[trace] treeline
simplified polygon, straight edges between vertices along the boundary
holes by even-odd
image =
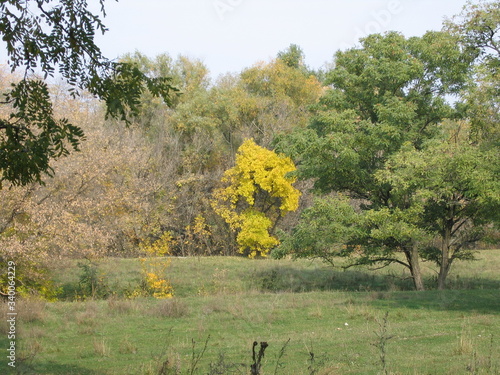
[[[421,37],[407,38],[396,32],[365,37],[359,47],[335,53],[335,62],[328,71],[316,72],[306,67],[301,49],[293,44],[274,59],[211,81],[207,67],[200,61],[181,56],[175,59],[166,54],[151,59],[138,52],[123,57],[123,61],[135,64],[147,77],[171,77],[170,84],[180,90],[171,96],[170,105],[146,92],[140,97],[140,114],[127,126],[116,120],[105,121],[102,105],[88,96],[72,99],[63,85],[51,85],[51,94],[57,114],[82,128],[86,137],[80,151],[52,163],[53,172],[43,185],[5,186],[0,191],[0,258],[16,260],[26,288],[36,288],[50,264],[61,258],[93,258],[107,256],[140,256],[142,247],[168,235],[170,254],[179,256],[240,254],[236,231],[213,209],[214,190],[223,187],[222,174],[235,165],[237,149],[248,139],[265,148],[290,156],[298,166],[296,187],[303,192],[298,212],[276,217],[272,227],[273,236],[281,232],[282,244],[274,250],[274,255],[318,257],[330,262],[338,255],[354,259],[353,264],[399,263],[409,268],[418,289],[423,289],[418,260],[433,261],[440,267],[441,288],[454,260],[472,258],[470,250],[478,241],[497,236],[500,191],[498,187],[499,113],[498,99],[500,50],[497,32],[500,21],[499,2],[473,7],[439,32],[429,32]],[[3,91],[16,77],[1,71],[0,87]],[[313,190],[320,198],[313,201]]]
[[[307,126],[310,116],[309,107],[317,102],[324,89],[317,77],[304,66],[302,53],[298,47],[292,46],[273,61],[259,63],[234,75],[225,75],[212,82],[207,68],[200,61],[181,56],[176,59],[164,54],[152,59],[137,52],[122,58],[137,65],[150,76],[169,76],[180,93],[172,97],[170,106],[148,94],[143,94],[141,114],[128,126],[113,120],[105,121],[102,105],[88,96],[72,99],[63,85],[51,85],[51,94],[57,114],[83,129],[85,138],[80,151],[52,163],[53,175],[45,177],[43,186],[36,183],[26,186],[5,186],[0,192],[2,205],[0,209],[0,245],[2,257],[16,260],[23,274],[35,280],[45,271],[41,265],[67,257],[136,256],[141,254],[141,244],[153,241],[167,231],[172,235],[171,255],[232,255],[237,253],[235,235],[221,217],[215,214],[210,204],[213,190],[219,186],[223,172],[234,165],[235,152],[245,139],[253,138],[259,145],[270,148],[276,134]],[[4,89],[16,78],[3,69],[0,78]]]

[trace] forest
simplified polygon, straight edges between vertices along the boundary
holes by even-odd
[[[253,257],[319,258],[333,265],[336,256],[348,260],[345,266],[398,264],[410,272],[416,289],[424,290],[420,263],[433,262],[440,268],[436,286],[443,290],[453,262],[473,259],[477,247],[494,247],[499,238],[500,180],[498,105],[500,47],[497,33],[500,22],[499,3],[495,2],[471,6],[444,24],[442,31],[430,31],[420,37],[407,38],[397,32],[373,34],[359,41],[359,47],[337,52],[328,69],[311,71],[300,47],[292,44],[269,61],[259,62],[237,74],[226,74],[213,80],[203,62],[183,56],[174,58],[166,54],[150,58],[137,51],[122,57],[118,67],[124,71],[139,72],[149,90],[136,88],[129,103],[117,105],[108,96],[102,101],[95,97],[102,88],[91,87],[75,95],[75,79],[53,81],[45,87],[52,121],[64,124],[61,128],[40,126],[44,118],[30,101],[40,103],[39,93],[21,101],[21,91],[40,78],[33,72],[31,78],[2,66],[0,83],[4,98],[1,109],[2,185],[0,215],[1,262],[16,261],[21,293],[52,295],[50,270],[56,259],[99,259],[105,257],[141,257],[149,253],[173,256],[243,255]],[[18,130],[9,119],[25,122]],[[7,280],[2,276],[0,287],[5,294]],[[164,85],[154,88],[153,79]]]

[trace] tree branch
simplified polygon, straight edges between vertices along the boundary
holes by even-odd
[[[358,262],[345,266],[341,267],[344,269],[348,269],[355,266],[362,266],[383,262],[388,262],[387,264],[375,269],[381,269],[386,267],[392,263],[397,263],[404,266],[410,269],[410,265],[398,259],[394,258],[386,258],[383,257],[379,258],[371,259],[365,262]]]

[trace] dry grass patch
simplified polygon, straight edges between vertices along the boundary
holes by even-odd
[[[47,302],[39,299],[21,299],[16,302],[16,311],[18,312],[19,320],[24,323],[44,322],[46,318],[46,310]]]
[[[100,338],[98,339],[94,339],[93,344],[94,353],[98,356],[101,357],[109,357],[110,355],[110,348],[105,339],[104,338]]]
[[[9,327],[7,322],[5,318],[4,320],[3,317],[7,317],[8,307],[7,303],[5,302],[0,302],[0,313],[2,318],[0,324],[0,334],[3,338],[4,337],[8,334],[9,330]]]
[[[167,317],[170,318],[180,318],[185,317],[189,314],[188,306],[182,301],[176,298],[168,299],[158,300],[154,306],[147,310],[149,315],[156,317],[163,318]]]
[[[98,311],[98,307],[96,303],[92,301],[86,303],[86,309],[83,311],[75,314],[75,321],[79,328],[79,333],[84,334],[94,334],[99,326],[100,322]]]
[[[33,326],[35,327],[30,327],[29,329],[25,330],[25,337],[29,339],[34,339],[43,338],[47,337],[47,333],[45,329],[44,328]]]
[[[354,302],[348,301],[344,308],[347,314],[347,318],[353,319],[361,317],[369,321],[376,321],[377,317],[377,313],[375,309],[363,303],[359,304]]]
[[[138,350],[137,346],[130,340],[130,336],[127,335],[120,343],[119,348],[119,353],[122,354],[137,354]]]
[[[108,311],[113,314],[120,315],[126,315],[132,312],[136,312],[140,310],[140,306],[138,302],[133,300],[122,300],[112,297],[107,300]]]

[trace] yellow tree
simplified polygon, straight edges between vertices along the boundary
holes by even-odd
[[[222,217],[237,234],[236,238],[240,252],[246,254],[250,257],[261,256],[266,256],[270,249],[278,245],[279,241],[272,234],[278,220],[288,212],[298,209],[299,200],[301,193],[292,186],[296,179],[288,174],[296,170],[295,166],[291,159],[259,146],[251,139],[244,142],[238,150],[236,157],[236,166],[226,171],[222,179],[225,187],[217,189],[214,193],[212,205],[216,213]]]

